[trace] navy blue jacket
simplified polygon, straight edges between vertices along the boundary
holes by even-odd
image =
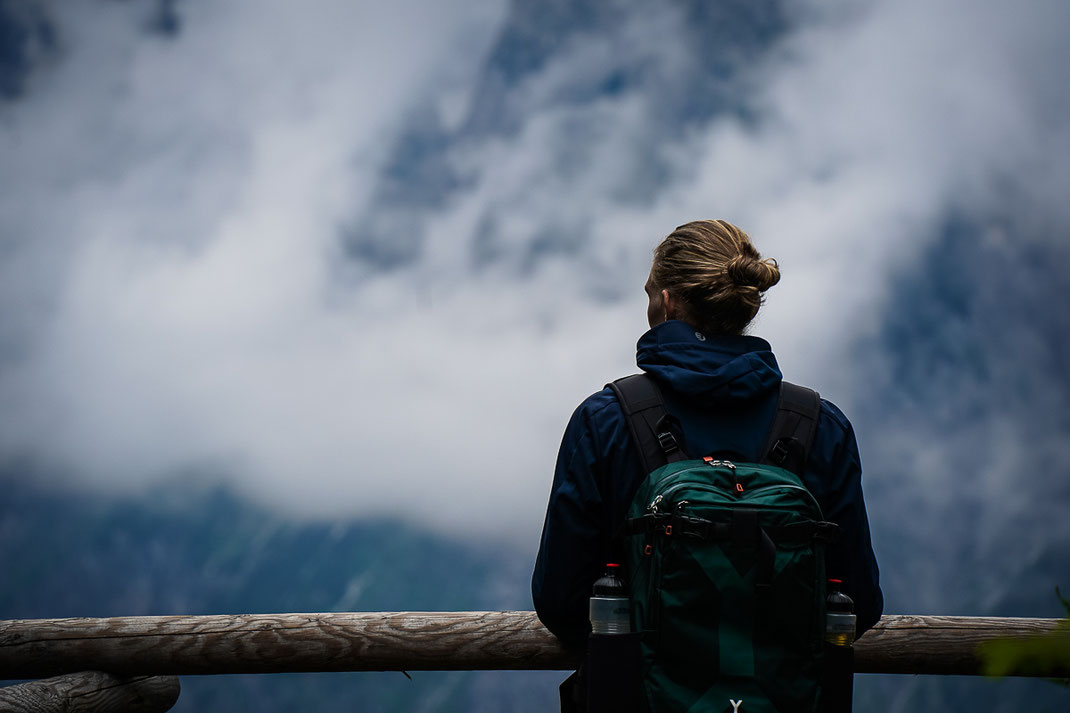
[[[611,390],[606,388],[585,400],[575,411],[566,429],[559,453],[532,584],[533,604],[540,619],[570,650],[584,649],[589,628],[588,601],[592,586],[610,559],[611,534],[618,531],[637,488],[645,476],[623,412]],[[652,328],[638,342],[637,364],[661,386],[668,412],[680,419],[686,451],[693,457],[712,455],[742,462],[758,462],[774,417],[782,375],[767,341],[751,336],[705,337],[683,321],[669,321]],[[851,424],[836,406],[822,399],[818,427],[802,478],[820,505],[826,518],[840,525],[840,538],[827,549],[827,576],[844,580],[844,590],[855,602],[859,635],[879,620],[883,605],[861,484],[861,464]]]

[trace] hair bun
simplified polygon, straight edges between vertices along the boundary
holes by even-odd
[[[707,335],[742,334],[762,306],[765,291],[780,280],[780,270],[775,260],[762,258],[747,234],[737,227],[723,220],[700,220],[680,225],[655,248],[650,280],[659,289],[669,290],[680,298],[682,318],[690,321]]]
[[[725,264],[725,272],[735,285],[741,287],[755,287],[759,292],[763,292],[779,282],[780,274],[777,262],[771,258],[759,260],[747,255],[736,255]]]

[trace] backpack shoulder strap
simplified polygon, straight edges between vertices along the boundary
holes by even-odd
[[[613,390],[627,420],[630,432],[639,452],[644,471],[648,473],[665,464],[684,460],[688,458],[674,430],[675,419],[667,413],[662,395],[655,382],[647,374],[636,374],[616,380],[608,385]]]
[[[760,462],[785,468],[801,476],[815,436],[821,407],[819,394],[811,389],[784,381],[781,384],[777,410]]]

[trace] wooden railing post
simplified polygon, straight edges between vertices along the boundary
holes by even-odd
[[[119,677],[95,671],[72,674],[0,688],[0,712],[9,713],[162,713],[172,708],[178,698],[181,687],[176,676],[145,676]]]

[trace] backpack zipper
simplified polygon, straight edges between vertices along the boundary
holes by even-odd
[[[666,498],[679,489],[690,486],[697,489],[725,494],[735,494],[735,491],[727,491],[702,481],[686,481],[675,484],[656,496],[647,507],[647,511],[654,514],[658,514],[658,507]],[[794,490],[803,494],[819,515],[820,519],[824,519],[820,506],[810,491],[803,487],[786,483],[763,486],[755,490],[746,491],[746,500],[761,493],[779,489]]]
[[[820,506],[813,494],[806,488],[790,484],[777,484],[764,486],[755,490],[748,491],[748,495],[754,495],[772,490],[781,489],[785,489],[798,491],[804,494],[806,498],[814,508],[818,514],[820,520],[825,520]]]
[[[652,489],[656,492],[661,488],[662,484],[683,472],[696,471],[700,470],[702,466],[694,466],[681,471],[675,471],[664,476],[657,481]],[[707,461],[706,465],[727,467],[734,473],[736,465],[729,461]],[[654,499],[647,507],[647,511],[657,513],[656,507],[662,499],[662,495],[658,495]],[[700,483],[705,483],[705,480],[694,481]]]

